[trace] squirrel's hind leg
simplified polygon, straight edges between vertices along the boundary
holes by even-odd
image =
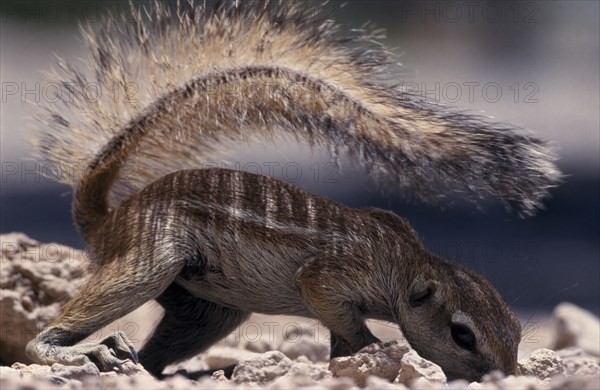
[[[160,377],[163,370],[167,365],[180,361],[198,354],[226,336],[241,324],[248,317],[250,313],[227,307],[195,297],[182,287],[173,282],[157,299],[158,303],[165,309],[165,314],[151,337],[140,352],[140,363],[152,374]]]
[[[81,365],[92,362],[102,371],[108,371],[121,367],[122,359],[130,359],[137,363],[138,357],[132,345],[122,332],[117,332],[96,343],[76,344],[103,327],[131,312],[146,302],[159,296],[172,282],[180,272],[185,263],[171,253],[151,258],[135,254],[131,252],[102,265],[90,278],[78,293],[63,309],[63,314],[27,344],[26,353],[36,362],[49,365],[56,363],[71,365]]]

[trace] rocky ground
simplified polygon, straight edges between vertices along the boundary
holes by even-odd
[[[0,336],[0,389],[79,389],[98,388],[121,389],[218,389],[258,388],[273,389],[351,389],[355,388],[378,389],[600,389],[600,325],[597,316],[566,302],[558,306],[550,318],[523,318],[524,330],[520,353],[520,375],[504,377],[500,372],[489,373],[481,382],[448,381],[439,366],[422,358],[404,342],[395,325],[372,321],[370,328],[384,342],[367,347],[354,356],[328,360],[328,332],[317,322],[295,317],[272,317],[256,315],[228,337],[204,353],[167,369],[171,376],[163,380],[154,379],[139,365],[127,362],[121,372],[100,373],[93,364],[76,367],[59,365],[45,366],[32,364],[23,353],[24,346],[45,325],[59,314],[61,305],[72,297],[88,274],[89,264],[82,252],[55,244],[40,244],[21,234],[0,235],[2,254],[0,262],[0,309],[2,329]],[[162,312],[156,303],[150,303],[91,336],[88,340],[98,340],[115,331],[124,331],[139,349]],[[176,373],[180,370],[194,372],[225,367],[232,364],[237,364],[229,380],[221,370],[194,382]]]

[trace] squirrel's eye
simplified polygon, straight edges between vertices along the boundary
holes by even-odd
[[[432,288],[428,288],[424,290],[419,292],[414,293],[410,298],[409,302],[412,307],[417,307],[423,305],[426,301],[430,299],[433,294],[434,289]]]
[[[451,324],[450,329],[452,338],[456,344],[462,348],[474,352],[476,349],[476,339],[474,333],[467,327],[463,325],[455,324]]]

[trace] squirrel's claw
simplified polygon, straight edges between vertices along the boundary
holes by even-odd
[[[105,338],[105,339],[101,341],[101,344],[105,345],[113,350],[116,357],[120,359],[128,359],[137,364],[139,361],[138,355],[133,345],[127,338],[123,332],[119,331],[114,334]]]

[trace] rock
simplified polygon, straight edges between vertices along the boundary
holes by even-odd
[[[17,379],[24,384],[30,381],[36,381],[39,379],[55,385],[64,385],[68,383],[81,383],[79,379],[86,379],[93,378],[99,380],[99,370],[93,368],[89,365],[83,366],[75,366],[71,367],[60,365],[51,366],[34,364],[28,365],[20,363],[15,363],[10,368],[2,367],[1,373],[7,378]],[[67,369],[62,370],[63,367]]]
[[[571,376],[600,376],[600,358],[588,354],[579,348],[570,348],[557,351],[557,354],[563,362],[565,369],[565,374]]]
[[[52,377],[47,374],[45,376],[41,375],[33,375],[32,373],[26,374],[19,368],[0,366],[0,389],[17,389],[21,390],[38,389],[46,389],[50,390],[57,389],[65,389],[64,382],[61,382],[59,377],[55,382]],[[45,368],[49,371],[49,367]]]
[[[315,342],[313,335],[304,334],[294,341],[285,341],[281,343],[277,349],[284,353],[288,357],[291,359],[295,359],[301,356],[305,356],[312,361],[316,362],[321,361],[328,361],[330,348],[328,344],[320,342]]]
[[[564,375],[565,369],[562,360],[554,351],[547,349],[540,349],[533,352],[529,358],[518,362],[521,375],[530,375],[542,379],[550,378],[559,375]]]
[[[15,363],[10,367],[0,366],[0,378],[10,378],[12,377],[17,378],[32,377],[30,376],[49,374],[50,372],[50,366],[42,366],[37,364],[27,365],[20,363]]]
[[[441,367],[419,356],[416,351],[412,350],[402,356],[400,370],[394,382],[412,386],[417,379],[422,378],[427,381],[433,383],[446,383],[446,377],[441,368]]]
[[[60,315],[62,305],[72,298],[88,276],[90,264],[83,252],[58,244],[41,244],[22,234],[0,234],[1,259],[0,288],[0,316],[2,320],[2,334],[0,338],[0,358],[3,364],[11,364],[15,362],[32,363],[24,353],[25,345],[46,325]]]
[[[383,353],[387,356],[392,360],[399,362],[402,358],[410,349],[407,344],[400,344],[397,340],[390,341],[377,343],[375,343],[367,346],[360,350],[359,353],[371,354],[374,355]]]
[[[498,370],[492,370],[492,371],[485,374],[482,378],[482,383],[497,383],[504,379],[506,377],[504,373],[502,371]]]
[[[555,333],[556,331],[553,349],[561,349],[569,347],[578,347],[595,356],[600,356],[600,320],[590,312],[570,303],[560,303],[554,310],[553,315],[555,326]]]
[[[130,377],[135,376],[152,376],[140,363],[136,364],[132,362],[127,360],[122,365],[122,369],[117,372],[115,371],[118,375],[125,375]],[[103,374],[101,372],[101,377]]]
[[[163,372],[163,373],[171,375],[176,373],[179,371],[184,371],[189,373],[194,372],[204,371],[210,369],[208,365],[205,360],[205,354],[201,354],[195,356],[190,359],[180,362],[173,364],[167,366]],[[224,368],[227,366],[216,366],[211,369],[217,369]]]
[[[218,382],[229,382],[229,380],[230,379],[226,378],[224,370],[217,370],[211,375],[212,379]]]
[[[482,384],[478,382],[472,382],[465,388],[470,389],[475,389],[477,390],[482,389],[484,388]],[[496,386],[490,387],[492,386],[486,386],[486,389],[495,389],[497,388]]]
[[[569,347],[571,348],[567,348],[556,351],[555,352],[563,361],[567,359],[578,357],[587,356],[591,356],[587,354],[580,348],[574,347]],[[595,359],[598,360],[598,358]]]
[[[461,379],[457,379],[447,383],[447,389],[452,390],[456,389],[456,390],[468,388],[469,384],[469,382],[465,380]]]
[[[305,356],[300,356],[294,360],[294,363],[305,364],[311,363],[310,359],[309,359]]]
[[[371,376],[366,379],[365,389],[380,390],[395,390],[408,389],[404,385],[391,383],[389,380],[376,376]]]
[[[287,324],[282,342],[280,342],[276,349],[282,352],[291,359],[295,359],[301,356],[305,356],[316,363],[320,361],[324,362],[329,361],[329,352],[330,350],[329,343],[319,339],[319,333],[314,330],[319,328],[314,324],[309,324],[297,322]]]
[[[96,365],[92,363],[88,363],[81,366],[67,366],[60,364],[53,364],[51,367],[51,373],[57,376],[68,379],[75,379],[80,380],[84,379],[88,377],[100,377],[100,372]]]
[[[279,351],[272,351],[257,356],[249,360],[245,360],[238,363],[235,368],[232,377],[232,382],[237,383],[253,382],[264,383],[273,380],[286,374],[290,369],[292,365],[292,361]]]
[[[204,357],[204,361],[209,369],[219,369],[236,364],[242,361],[249,361],[258,358],[263,355],[238,348],[236,348],[225,346],[214,346],[207,351]]]
[[[428,380],[423,377],[419,377],[412,381],[411,384],[410,389],[417,390],[424,390],[445,389],[444,384],[441,382],[432,382]]]
[[[281,386],[282,389],[289,388],[293,388],[313,386],[320,385],[324,379],[332,378],[332,375],[326,367],[319,367],[311,365],[302,367],[294,364],[286,374],[278,378],[273,383],[273,387]],[[286,382],[288,384],[293,383],[293,386],[285,386]]]
[[[248,341],[244,344],[244,348],[249,351],[257,353],[263,353],[274,350],[275,348],[268,341],[264,340],[260,339],[262,340],[254,341]],[[294,359],[298,356],[291,358]]]
[[[317,384],[313,384],[304,380],[306,378],[289,376],[284,376],[268,384],[264,387],[259,387],[271,390],[285,390],[302,388],[308,390],[357,390],[357,388],[352,380],[349,378],[342,377],[338,378],[328,378],[324,379]],[[246,385],[241,389],[247,389],[248,385]]]
[[[84,389],[92,388],[119,389],[139,389],[143,388],[150,389],[159,389],[167,387],[155,378],[148,374],[142,375],[127,376],[126,374],[120,374],[116,372],[111,372],[109,373],[102,373],[99,380],[89,379],[83,381]]]
[[[348,377],[353,379],[357,385],[364,386],[368,377],[372,375],[378,376],[389,380],[393,380],[397,377],[401,364],[402,357],[409,351],[407,346],[398,344],[396,341],[385,342],[368,345],[353,356],[335,358],[330,361],[329,368],[335,377]]]
[[[546,384],[537,378],[524,376],[516,376],[510,375],[493,383],[499,389],[513,390],[514,389],[540,390],[549,388]],[[488,383],[484,381],[482,388],[487,388]]]
[[[600,389],[600,377],[596,376],[579,376],[577,377],[564,378],[558,377],[554,379],[550,382],[550,390],[596,390]]]
[[[116,372],[100,373],[100,375],[78,376],[78,380],[52,375],[50,366],[14,364],[16,368],[0,367],[0,389],[20,389],[24,390],[35,389],[137,389],[171,389],[180,390],[196,389],[211,390],[256,387],[256,383],[239,387],[228,382],[215,381],[211,378],[204,378],[199,381],[192,381],[180,376],[171,377],[161,381],[153,377],[139,366],[132,363],[125,363],[131,365],[122,372]],[[79,367],[69,367],[55,364],[52,369],[63,375],[70,370],[70,376],[75,377],[79,374],[86,372],[93,374],[94,370],[83,366]]]
[[[292,376],[298,378],[304,378],[304,383],[309,384],[316,384],[317,382],[327,378],[331,378],[332,374],[324,364],[315,364],[302,355],[292,363],[292,365],[284,377]]]

